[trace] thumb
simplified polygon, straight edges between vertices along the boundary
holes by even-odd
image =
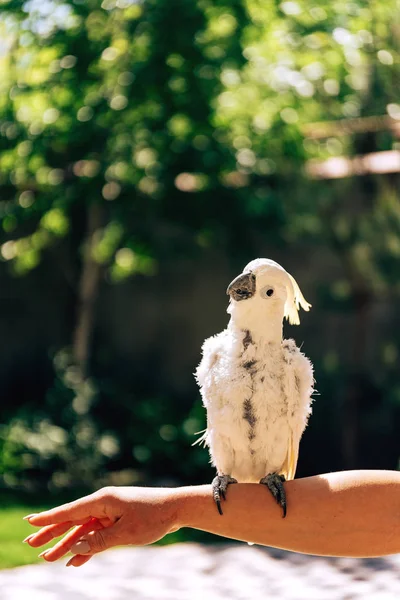
[[[116,524],[110,527],[91,532],[83,537],[71,547],[70,552],[81,555],[92,555],[98,553],[115,546],[121,543],[118,538],[118,521]]]

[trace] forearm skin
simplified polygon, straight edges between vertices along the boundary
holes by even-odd
[[[288,503],[288,515],[283,519],[281,510],[264,486],[256,484],[235,484],[228,487],[227,500],[223,504],[224,516],[219,516],[212,498],[211,485],[180,488],[175,491],[174,508],[177,527],[188,527],[205,531],[228,538],[314,555],[361,557],[381,556],[400,552],[400,472],[390,471],[346,471],[293,480],[285,483]]]

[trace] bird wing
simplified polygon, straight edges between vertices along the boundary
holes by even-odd
[[[289,436],[287,457],[282,469],[282,473],[287,481],[294,479],[297,466],[299,446],[301,435],[296,434],[292,429],[290,436]]]
[[[200,388],[203,400],[203,405],[207,408],[209,394],[212,390],[214,383],[214,374],[215,370],[218,366],[220,355],[224,348],[225,331],[220,333],[205,340],[202,347],[202,359],[196,370],[195,375],[196,380]]]
[[[285,361],[288,366],[287,374],[288,392],[289,435],[287,456],[282,469],[282,472],[287,480],[294,479],[297,465],[300,441],[308,420],[311,411],[311,407],[314,381],[312,364],[309,360],[295,345],[294,340],[286,340],[283,346],[285,354]]]
[[[207,427],[205,430],[198,432],[201,436],[195,441],[193,445],[199,444],[204,446],[208,445],[208,438],[210,426],[210,419],[209,410],[212,399],[216,395],[215,385],[215,372],[218,367],[221,352],[223,352],[224,341],[226,336],[225,330],[220,333],[205,340],[202,347],[202,359],[195,373],[195,378],[200,388],[203,405],[207,411]]]

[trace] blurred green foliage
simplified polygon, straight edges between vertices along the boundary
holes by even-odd
[[[313,136],[317,122],[384,116],[400,121],[399,2],[324,1],[220,0],[59,0],[0,0],[0,257],[8,277],[28,276],[43,265],[49,279],[61,271],[71,287],[67,317],[72,332],[52,354],[54,365],[33,398],[2,407],[0,471],[6,486],[50,485],[50,489],[81,483],[155,481],[196,481],[209,475],[207,453],[189,448],[194,434],[204,423],[204,414],[192,387],[185,403],[173,392],[132,391],[131,384],[107,375],[95,341],[96,303],[104,288],[122,284],[132,277],[143,287],[144,277],[156,276],[167,262],[186,256],[194,268],[209,249],[228,254],[236,266],[253,257],[260,248],[297,253],[301,247],[333,259],[322,282],[316,282],[319,310],[350,314],[354,323],[351,361],[330,351],[315,357],[318,389],[332,404],[316,410],[319,428],[343,433],[342,448],[333,446],[326,461],[309,461],[315,450],[308,452],[309,469],[358,465],[371,440],[387,440],[386,465],[394,468],[400,452],[394,430],[399,420],[398,334],[389,332],[380,346],[372,349],[374,373],[366,361],[368,312],[376,299],[393,299],[399,296],[400,216],[397,174],[328,181],[310,181],[304,169],[307,161],[399,149],[395,127],[343,132],[339,127],[326,137]],[[363,413],[359,394],[376,399]],[[149,359],[149,379],[155,376]]]

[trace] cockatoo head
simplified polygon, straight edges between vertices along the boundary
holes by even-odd
[[[258,258],[247,264],[242,273],[231,282],[227,289],[227,294],[231,297],[228,311],[234,319],[238,319],[242,322],[256,318],[260,320],[278,319],[282,322],[283,318],[287,318],[291,324],[300,324],[298,311],[300,306],[307,312],[312,306],[305,300],[295,279],[280,265],[273,260]]]

